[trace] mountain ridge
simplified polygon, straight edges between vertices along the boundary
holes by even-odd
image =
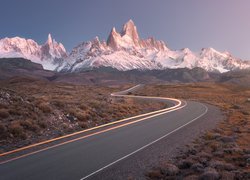
[[[102,67],[109,67],[117,69],[121,71],[126,71],[135,69],[139,70],[170,69],[187,68],[192,69],[196,67],[202,68],[209,72],[217,72],[221,73],[235,70],[250,69],[250,62],[241,60],[241,59],[235,57],[228,52],[219,52],[212,48],[202,48],[200,52],[195,53],[190,50],[191,49],[185,48],[178,50],[170,50],[164,41],[154,39],[154,38],[141,39],[137,31],[137,28],[132,20],[130,20],[124,24],[120,32],[117,31],[115,27],[112,28],[106,41],[100,41],[98,37],[95,37],[92,41],[83,42],[77,45],[69,54],[61,43],[57,43],[49,33],[47,42],[42,45],[38,45],[34,40],[21,38],[17,37],[13,38],[5,38],[0,40],[0,57],[22,57],[33,61],[42,64],[45,69],[66,72],[78,72],[90,69]]]
[[[137,84],[141,83],[146,84],[151,84],[182,83],[206,82],[227,83],[237,84],[241,86],[250,87],[250,70],[244,70],[232,71],[225,73],[220,74],[216,73],[208,72],[203,69],[198,67],[191,69],[185,68],[171,69],[155,70],[151,70],[139,71],[135,69],[126,71],[120,71],[116,69],[109,67],[104,67],[94,68],[80,72],[76,73],[64,72],[59,72],[44,70],[41,64],[35,63],[29,60],[21,58],[0,58],[0,81],[5,81],[12,82],[12,80],[17,81],[22,81],[26,79],[31,81],[36,80],[41,80],[45,81],[54,82],[76,84],[82,84],[89,85],[87,84],[104,85],[115,85],[131,83]]]
[[[50,33],[47,40],[44,44],[40,45],[38,43],[31,39],[27,39],[18,37],[8,38],[4,38],[0,40],[0,58],[11,58],[16,57],[28,59],[36,63],[42,64],[44,68],[50,70],[54,70],[58,65],[57,61],[61,59],[67,58],[67,53],[63,45],[64,44],[58,43],[56,42],[54,38],[53,40]]]
[[[124,24],[120,33],[116,29],[115,27],[112,28],[106,42],[104,41],[101,42],[98,37],[91,41],[85,42],[75,47],[70,54],[67,61],[69,63],[58,68],[59,71],[70,72],[78,72],[84,70],[102,66],[115,68],[119,70],[124,71],[135,69],[144,70],[162,69],[171,68],[169,69],[187,68],[191,69],[197,67],[202,68],[210,72],[219,72],[221,73],[233,70],[244,69],[250,68],[250,62],[244,61],[238,58],[233,57],[229,52],[222,53],[212,48],[204,48],[200,50],[202,52],[194,53],[187,48],[179,50],[172,50],[168,48],[165,42],[153,38],[141,39],[137,31],[137,28],[132,20],[130,20]]]

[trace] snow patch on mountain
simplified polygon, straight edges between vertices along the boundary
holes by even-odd
[[[58,43],[53,39],[49,33],[48,38],[48,39],[46,43],[42,45],[38,45],[34,40],[30,39],[26,39],[18,37],[9,38],[5,38],[0,40],[0,57],[2,58],[6,58],[21,57],[43,65],[44,69],[53,70],[57,67],[62,60],[62,59],[67,58],[67,54],[65,49],[63,45],[60,43]]]
[[[74,48],[67,59],[67,63],[65,63],[57,70],[73,72],[102,66],[115,68],[123,71],[135,69],[143,70],[152,69],[164,69],[169,68],[173,69],[182,68],[191,68],[200,67],[210,72],[219,72],[221,73],[233,70],[250,68],[250,63],[234,57],[229,52],[222,53],[212,48],[203,48],[200,53],[195,53],[187,48],[179,50],[170,50],[163,41],[156,40],[153,38],[141,39],[138,34],[137,29],[133,21],[131,20],[124,24],[120,33],[116,31],[115,27],[112,28],[107,40],[107,42],[103,41],[101,42],[98,37],[97,37],[91,41],[81,43]]]
[[[0,57],[22,57],[33,61],[42,64],[45,69],[67,72],[75,72],[98,67],[111,67],[123,71],[135,69],[141,70],[164,69],[168,68],[172,69],[183,68],[187,68],[191,69],[197,67],[202,68],[210,72],[219,72],[221,73],[233,70],[244,69],[250,68],[250,61],[244,61],[231,55],[229,52],[219,52],[212,48],[204,48],[199,52],[194,53],[190,49],[186,48],[179,50],[172,50],[163,42],[152,37],[145,39],[141,39],[137,31],[137,28],[132,20],[130,20],[122,26],[122,31],[118,32],[115,27],[112,28],[108,37],[107,41],[100,41],[98,37],[97,37],[90,41],[83,42],[74,48],[68,56],[65,49],[61,43],[57,43],[49,33],[48,38],[45,44],[39,45],[33,40],[16,37],[12,38],[5,38],[0,40]]]

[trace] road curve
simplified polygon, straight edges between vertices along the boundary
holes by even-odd
[[[93,176],[123,160],[134,155],[140,151],[161,140],[166,138],[171,134],[180,132],[182,128],[190,124],[204,116],[209,110],[206,105],[197,102],[187,101],[181,101],[176,99],[156,97],[149,97],[135,96],[138,98],[149,99],[149,98],[167,102],[173,106],[162,110],[148,113],[123,120],[93,129],[88,131],[84,131],[65,138],[63,142],[53,142],[54,144],[46,148],[42,148],[36,151],[5,160],[3,154],[0,166],[1,179],[6,180],[27,179],[34,179],[38,180],[49,179],[86,179]],[[113,96],[135,97],[130,95],[123,95],[141,87],[141,84],[125,91],[111,94]]]

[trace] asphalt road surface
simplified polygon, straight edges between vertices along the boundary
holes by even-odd
[[[70,180],[85,179],[97,177],[93,179],[103,179],[101,177],[95,176],[106,171],[110,168],[115,167],[117,163],[122,164],[123,161],[130,158],[160,141],[164,139],[165,140],[171,135],[181,133],[186,126],[190,126],[194,124],[204,117],[209,115],[212,111],[209,107],[202,103],[189,101],[180,101],[172,99],[159,99],[175,106],[165,110],[139,117],[133,118],[127,121],[98,129],[93,132],[88,132],[88,137],[86,134],[78,135],[77,140],[67,143],[62,144],[58,146],[19,158],[0,163],[0,180],[14,180],[23,179],[27,180],[31,179],[38,180],[47,180],[51,179]],[[113,97],[117,95],[122,96],[123,92],[118,94],[113,94]],[[87,136],[83,138],[78,138],[82,136]]]

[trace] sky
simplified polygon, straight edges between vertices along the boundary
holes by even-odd
[[[165,42],[169,48],[174,49],[188,48],[197,53],[201,48],[210,47],[220,51],[228,51],[237,57],[250,60],[250,0],[0,0],[0,38],[17,36],[34,39],[40,44],[45,42],[49,33],[59,42],[63,43],[69,53],[76,45],[82,42],[90,40],[97,36],[102,40],[106,40],[112,27],[116,27],[119,31],[123,24],[132,19],[136,25],[141,38],[154,37]]]

